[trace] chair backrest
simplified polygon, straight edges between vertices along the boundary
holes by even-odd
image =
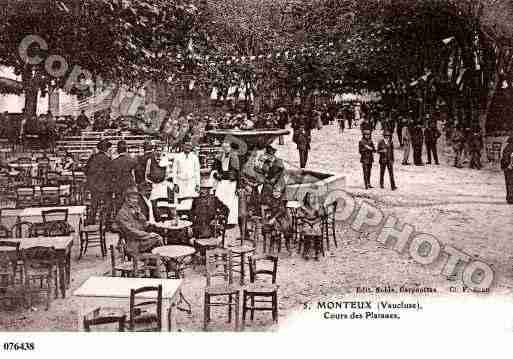
[[[156,254],[144,253],[136,255],[133,259],[133,267],[134,275],[137,277],[156,278],[160,278],[163,266],[162,260],[160,255]]]
[[[70,225],[66,222],[62,221],[58,221],[56,222],[51,222],[45,225],[45,230],[44,228],[45,235],[49,237],[68,236],[71,234],[71,230]]]
[[[133,330],[135,326],[135,322],[141,311],[148,312],[151,307],[155,307],[155,312],[157,319],[157,328],[160,330],[162,327],[162,284],[156,287],[152,286],[143,287],[135,289],[131,289],[130,294],[130,308],[129,325],[131,330]],[[142,298],[138,300],[136,296],[143,294],[146,298],[152,291],[156,298],[152,299]]]
[[[167,198],[159,198],[152,201],[154,205],[154,215],[155,221],[160,222],[173,219],[176,214],[176,212],[172,202]]]
[[[277,275],[278,257],[273,255],[255,255],[250,257],[249,261],[250,265],[250,282],[253,283],[262,275],[270,276],[273,284],[275,284]],[[269,269],[267,265],[264,267],[260,267],[258,266],[263,263],[267,263],[273,265]]]
[[[224,282],[229,284],[233,284],[233,269],[232,254],[231,250],[227,249],[219,249],[206,250],[206,274],[207,286],[212,285],[213,279],[217,277],[223,278]]]
[[[102,316],[104,317],[99,316],[88,319],[85,316],[83,322],[85,332],[90,332],[92,327],[100,326],[110,324],[118,324],[118,332],[124,332],[125,330],[126,314],[121,316]],[[100,312],[100,307],[96,311]]]
[[[12,238],[12,235],[11,230],[3,225],[0,224],[0,239]]]
[[[42,211],[42,213],[43,223],[58,222],[66,222],[66,224],[68,220],[69,210],[66,208],[58,208],[60,209],[55,209]]]
[[[29,207],[35,204],[35,191],[34,187],[18,187],[16,190],[16,207],[20,208],[25,207]]]
[[[27,248],[21,250],[21,257],[24,262],[55,262],[57,259],[57,252],[54,247],[38,246],[34,247]]]
[[[34,235],[34,227],[32,223],[25,221],[21,221],[14,224],[11,229],[11,233],[14,238],[24,238],[33,237]]]

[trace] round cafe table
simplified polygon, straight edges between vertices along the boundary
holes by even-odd
[[[183,278],[183,272],[187,266],[192,262],[192,256],[197,252],[192,246],[174,245],[169,245],[154,248],[151,253],[160,255],[165,264],[168,278],[170,278],[170,272],[174,272],[171,278],[177,278],[175,279]],[[180,300],[177,307],[179,310],[184,311],[190,314],[192,312],[190,302],[180,292]],[[188,308],[187,309],[180,306],[180,302],[185,302]]]
[[[170,220],[162,222],[155,222],[151,224],[158,229],[163,231],[166,242],[166,244],[172,244],[173,239],[180,238],[188,238],[187,232],[192,226],[192,222],[184,220],[179,219],[175,220]]]

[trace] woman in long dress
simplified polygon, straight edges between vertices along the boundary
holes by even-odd
[[[506,193],[506,199],[508,204],[513,204],[513,157],[512,159],[513,153],[513,136],[510,136],[507,141],[507,144],[504,149],[502,154],[501,161],[501,167],[504,172],[505,177]]]
[[[213,171],[211,175],[217,184],[215,186],[215,193],[217,198],[228,207],[229,211],[228,220],[228,224],[234,225],[238,223],[239,213],[239,201],[237,193],[239,185],[240,175],[240,163],[238,155],[229,142],[225,141],[222,145],[222,153],[218,156],[216,158],[213,165]]]

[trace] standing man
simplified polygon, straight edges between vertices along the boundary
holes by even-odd
[[[409,165],[410,148],[411,144],[410,123],[409,119],[403,118],[402,121],[403,122],[402,127],[403,152],[403,158],[402,165]]]
[[[463,133],[462,134],[462,130],[459,126],[454,129],[452,136],[452,143],[454,154],[454,167],[458,168],[462,168],[461,162],[461,158],[464,144],[465,140]]]
[[[504,172],[505,177],[506,193],[506,200],[508,204],[513,204],[513,136],[508,136],[507,143],[502,153],[501,162],[501,168]]]
[[[308,118],[303,114],[299,114],[294,124],[293,140],[296,144],[299,152],[300,168],[305,168],[307,163],[308,157],[308,153],[310,148],[311,138],[312,122],[313,122],[312,118]]]
[[[383,135],[384,137],[378,144],[378,152],[380,156],[379,162],[380,166],[380,187],[384,189],[384,178],[385,170],[388,170],[389,173],[390,183],[392,191],[397,189],[394,178],[393,170],[394,154],[392,138],[392,134],[389,130],[385,130]]]
[[[438,130],[437,125],[435,121],[430,121],[429,126],[425,131],[425,142],[428,159],[427,164],[431,164],[432,155],[436,165],[439,165],[437,150],[437,142],[440,136],[441,136],[441,132]],[[429,115],[426,115],[427,119],[429,120]]]
[[[198,196],[200,188],[200,165],[198,157],[195,153],[192,152],[192,144],[188,142],[183,145],[183,153],[179,153],[175,158],[173,165],[173,179],[175,186],[175,191],[179,200],[190,200],[192,205],[192,199]]]
[[[127,145],[125,141],[119,141],[117,145],[117,151],[119,156],[111,162],[113,189],[115,201],[115,212],[117,213],[121,207],[125,199],[126,192],[130,187],[134,187],[136,184],[134,174],[134,172],[137,166],[137,161],[129,156],[127,152]]]
[[[363,176],[365,187],[365,189],[373,188],[370,183],[371,174],[372,166],[374,160],[373,153],[376,152],[375,146],[371,138],[371,130],[363,130],[363,137],[359,143],[359,152],[361,156],[361,160],[363,172]]]
[[[112,166],[112,161],[109,151],[112,146],[111,142],[107,140],[101,140],[97,146],[98,152],[92,155],[86,164],[85,171],[87,182],[86,186],[91,193],[91,205],[90,220],[95,223],[97,213],[101,203],[103,202],[104,209],[110,210],[112,197],[112,174],[111,170]]]
[[[413,152],[414,164],[417,166],[422,166],[424,165],[422,159],[422,148],[424,140],[423,129],[421,124],[420,123],[413,127],[412,132],[412,142]]]
[[[475,128],[470,138],[470,142],[469,146],[470,150],[470,168],[479,170],[482,168],[481,161],[481,152],[483,148],[483,142],[480,130],[479,128]]]

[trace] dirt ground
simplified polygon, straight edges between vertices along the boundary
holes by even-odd
[[[342,135],[334,124],[314,132],[308,168],[341,173],[346,176],[347,190],[357,198],[372,202],[386,213],[394,213],[400,222],[414,225],[417,231],[435,235],[443,245],[450,245],[493,266],[496,280],[490,295],[511,294],[513,286],[512,258],[513,254],[513,207],[505,203],[504,176],[497,170],[487,169],[479,171],[466,168],[458,169],[448,165],[449,159],[442,157],[440,166],[430,165],[423,167],[403,166],[396,160],[396,180],[399,190],[392,192],[386,178],[385,189],[364,190],[357,146],[361,131],[357,129],[346,130]],[[405,254],[399,254],[375,240],[375,233],[356,233],[344,224],[337,224],[338,248],[334,248],[318,261],[305,260],[295,253],[291,256],[281,252],[278,272],[280,321],[304,303],[328,296],[343,296],[354,292],[357,286],[376,286],[381,285],[434,287],[441,296],[447,294],[454,281],[440,275],[440,266],[420,266]],[[80,299],[72,296],[73,291],[90,276],[106,273],[110,266],[110,258],[102,259],[98,254],[98,249],[93,249],[80,261],[76,261],[78,248],[76,242],[72,262],[72,283],[66,299],[54,299],[50,311],[45,311],[42,304],[36,306],[35,310],[0,311],[0,331],[78,331],[78,309]],[[193,314],[179,313],[177,319],[181,331],[201,331],[202,320],[204,279],[201,267],[187,270],[183,291],[185,296],[192,304]],[[282,147],[277,145],[279,155],[296,167],[299,161],[297,151],[289,136]],[[247,330],[266,331],[280,328],[272,325],[269,313],[256,314],[255,323],[249,323]],[[231,326],[225,323],[225,313],[215,313],[212,330],[230,330]],[[373,167],[372,184],[379,188],[377,161]],[[402,153],[397,149],[396,159],[402,158]],[[374,137],[375,142],[381,137],[378,132]],[[109,236],[109,241],[116,241],[115,236]]]

